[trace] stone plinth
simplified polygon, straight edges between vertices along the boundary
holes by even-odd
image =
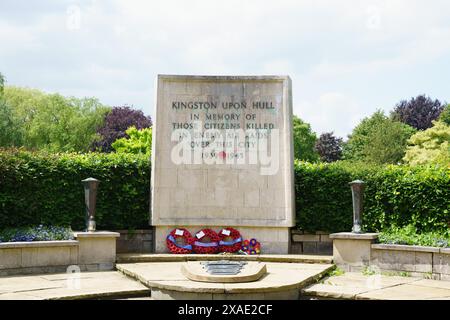
[[[229,226],[236,228],[249,238],[257,238],[262,244],[264,253],[289,253],[289,228],[295,225],[293,163],[291,79],[286,76],[237,77],[233,76],[181,76],[159,75],[157,86],[157,101],[153,137],[151,190],[152,194],[151,225],[155,226],[155,252],[166,252],[165,240],[168,232],[174,228],[183,226],[194,232],[206,227]]]
[[[290,246],[290,228],[275,228],[253,227],[237,227],[241,234],[243,239],[256,238],[261,243],[262,249],[261,253],[266,254],[266,253],[275,254],[288,254]],[[167,253],[169,252],[166,245],[166,237],[175,226],[159,226],[155,228],[155,252],[160,253]],[[203,228],[203,226],[176,226],[179,227],[183,227],[189,230],[192,235]],[[221,230],[221,226],[208,226],[217,231]]]
[[[267,273],[266,264],[261,262],[246,262],[242,269],[238,274],[232,275],[210,274],[207,272],[201,262],[197,262],[193,261],[184,263],[181,267],[181,271],[184,276],[188,279],[194,281],[202,282],[221,283],[234,283],[251,282],[259,280],[261,277]]]
[[[371,246],[378,237],[378,233],[364,233],[360,234],[348,232],[344,232],[340,233],[335,233],[330,235],[330,237],[333,241],[333,260],[335,264],[347,271],[359,271],[364,267],[370,265],[371,257]]]
[[[116,240],[120,235],[120,233],[104,231],[97,232],[75,232],[74,235],[79,243],[79,253],[78,262],[82,270],[110,270],[114,269],[116,254]]]

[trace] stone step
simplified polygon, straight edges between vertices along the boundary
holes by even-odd
[[[200,261],[229,260],[272,262],[297,263],[331,264],[333,261],[332,256],[318,255],[300,255],[296,254],[288,255],[262,254],[264,255],[241,255],[233,254],[229,255],[213,254],[199,255],[201,254],[146,254],[133,253],[129,254],[118,254],[116,258],[116,263],[129,263],[152,262],[173,262],[196,261]]]

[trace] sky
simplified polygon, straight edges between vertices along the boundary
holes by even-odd
[[[422,94],[450,103],[450,1],[446,0],[340,0],[278,0],[274,1],[254,0],[166,0],[162,1],[136,0],[71,0],[0,0],[0,72],[6,77],[8,85],[29,87],[70,96],[99,98],[102,103],[113,106],[130,105],[153,117],[155,106],[155,78],[159,74],[228,75],[289,75],[292,80],[294,114],[311,124],[313,130],[318,134],[331,131],[344,138],[360,120],[380,108],[388,112],[401,100]]]

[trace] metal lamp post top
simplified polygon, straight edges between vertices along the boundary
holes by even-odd
[[[95,183],[99,183],[100,181],[100,180],[90,177],[81,181],[85,184]]]

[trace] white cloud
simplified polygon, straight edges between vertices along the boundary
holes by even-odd
[[[40,88],[75,95],[94,95],[110,105],[133,104],[149,113],[153,111],[154,80],[157,73],[200,74],[289,74],[293,80],[295,112],[310,123],[317,132],[334,130],[339,135],[346,135],[361,116],[372,113],[375,106],[401,98],[400,93],[408,97],[416,93],[425,78],[433,82],[428,93],[444,100],[449,100],[448,91],[440,84],[449,82],[450,66],[437,63],[450,54],[450,2],[443,0],[428,2],[417,0],[375,0],[369,1],[345,0],[337,2],[332,0],[287,0],[271,1],[249,0],[244,1],[178,0],[157,1],[129,0],[102,1],[94,0],[40,1],[38,5],[19,0],[3,0],[0,4],[0,71],[6,75],[9,83]],[[67,28],[70,6],[78,6],[80,10],[79,28]],[[389,81],[395,81],[396,85],[386,86]]]
[[[335,135],[346,138],[347,135],[352,129],[363,117],[367,116],[360,104],[354,98],[338,92],[328,92],[319,96],[316,100],[308,101],[300,101],[294,110],[294,114],[300,114],[303,119],[304,120],[312,124],[312,128],[318,135],[325,132],[334,131]],[[339,122],[339,126],[334,125]]]

